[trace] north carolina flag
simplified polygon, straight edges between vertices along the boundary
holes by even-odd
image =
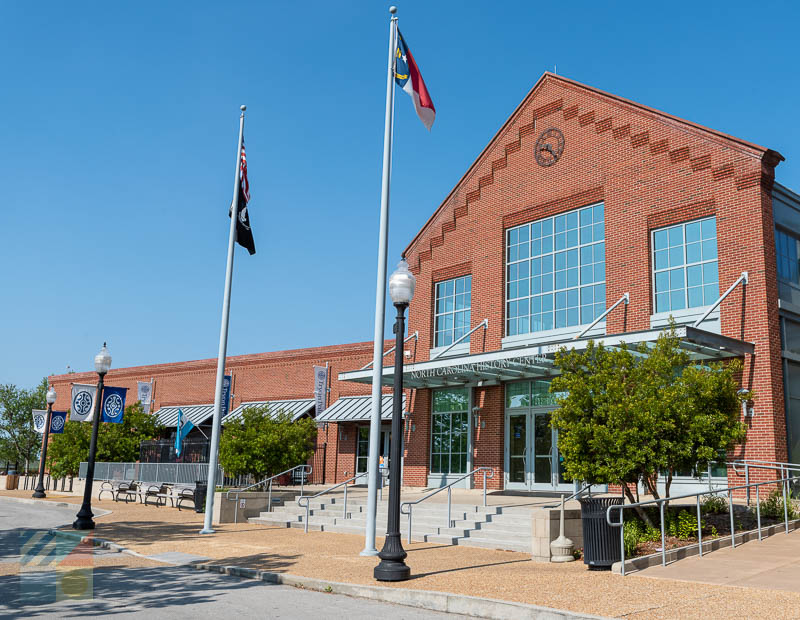
[[[395,72],[395,82],[412,98],[418,117],[429,131],[435,119],[435,109],[431,98],[414,58],[398,28],[398,44],[396,53]]]

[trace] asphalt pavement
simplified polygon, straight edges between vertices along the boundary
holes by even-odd
[[[186,566],[158,565],[127,555],[100,549],[93,550],[90,556],[72,553],[71,542],[46,535],[47,529],[71,523],[75,517],[75,509],[42,504],[19,503],[0,497],[0,585],[0,618],[34,618],[96,616],[135,618],[181,618],[232,617],[289,619],[302,618],[380,618],[419,620],[440,618],[457,619],[455,615],[272,584],[201,571]]]

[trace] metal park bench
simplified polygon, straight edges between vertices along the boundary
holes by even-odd
[[[156,506],[165,505],[168,499],[174,503],[169,485],[165,483],[155,483],[141,487],[141,495],[143,499],[143,504],[147,505],[149,499],[154,499]]]
[[[173,485],[171,492],[171,498],[174,502],[174,506],[180,510],[182,501],[191,501],[193,506],[195,506],[195,492],[196,488],[195,485]]]
[[[125,493],[127,494],[131,487],[136,485],[134,480],[109,480],[102,482],[98,495],[98,500],[102,498],[102,493],[107,492],[111,494],[112,498],[116,501],[118,501],[120,493]]]

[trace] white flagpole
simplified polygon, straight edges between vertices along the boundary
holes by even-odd
[[[223,301],[215,392],[215,397],[211,438],[204,526],[200,533],[205,534],[215,533],[212,524],[214,499],[220,430],[223,383],[225,372],[230,303],[235,243],[236,239],[236,226],[238,214],[238,203],[240,184],[239,180],[242,148],[244,119],[246,106],[241,106],[240,124],[234,182],[233,199],[230,216],[230,226],[225,285]]]
[[[374,335],[372,394],[372,405],[369,442],[368,467],[368,491],[367,514],[365,533],[365,546],[360,555],[378,555],[375,542],[376,535],[377,485],[381,414],[381,389],[383,364],[388,230],[393,126],[395,64],[395,54],[397,46],[397,27],[396,6],[391,6],[389,11],[392,15],[390,22],[389,55],[387,82],[381,201]],[[400,442],[403,438],[391,438]],[[394,354],[403,354],[397,350]]]

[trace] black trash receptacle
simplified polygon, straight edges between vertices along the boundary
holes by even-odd
[[[196,481],[196,485],[194,494],[195,512],[199,513],[203,513],[205,509],[206,500],[207,496],[207,482],[201,481]]]
[[[623,504],[623,497],[594,497],[590,498],[580,498],[583,541],[584,546],[583,553],[584,562],[591,569],[610,569],[613,563],[621,561],[620,538],[622,528],[609,526],[606,520],[606,511],[609,506]]]

